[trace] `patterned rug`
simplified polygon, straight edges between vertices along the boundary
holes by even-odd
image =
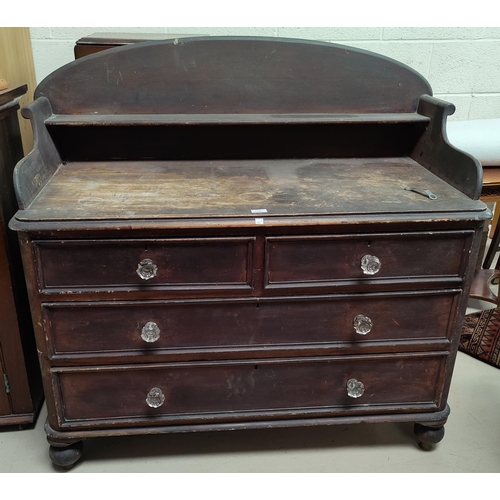
[[[500,369],[500,308],[495,308],[480,312],[466,315],[459,346],[459,350]]]

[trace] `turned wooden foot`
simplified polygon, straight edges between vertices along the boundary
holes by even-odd
[[[432,450],[436,444],[442,440],[445,434],[444,425],[433,427],[427,426],[422,424],[416,423],[414,427],[414,433],[418,440],[418,443],[421,449],[428,451]]]
[[[83,441],[80,441],[69,444],[61,443],[56,443],[49,440],[50,445],[49,452],[49,456],[53,463],[53,464],[66,470],[70,470],[81,457],[83,452]]]

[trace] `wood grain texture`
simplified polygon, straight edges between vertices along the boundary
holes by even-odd
[[[461,336],[464,318],[468,305],[468,301],[475,272],[475,264],[477,260],[482,237],[483,228],[476,228],[475,232],[469,252],[469,260],[468,264],[464,270],[463,277],[463,285],[462,287],[464,291],[456,307],[457,314],[454,321],[453,329],[455,333],[451,338],[451,343],[450,356],[446,359],[445,368],[441,374],[439,383],[442,385],[440,407],[443,407],[447,400],[449,393],[451,384],[452,376]]]
[[[360,282],[369,279],[404,277],[410,279],[419,276],[430,276],[441,277],[462,275],[465,256],[470,247],[472,232],[459,232],[439,233],[376,234],[360,235],[353,237],[316,236],[284,237],[267,238],[266,246],[266,285],[305,282],[322,282],[351,279]],[[377,257],[381,264],[380,270],[373,275],[365,274],[361,266],[362,258],[367,254]]]
[[[17,214],[18,220],[139,219],[233,217],[237,216],[253,220],[257,217],[312,215],[374,214],[444,212],[455,212],[467,210],[486,211],[485,204],[474,202],[409,158],[371,158],[361,159],[234,161],[167,162],[114,162],[70,163],[60,166],[28,209]],[[414,186],[431,190],[438,198],[434,200],[404,189]],[[253,209],[267,210],[262,214],[252,214]]]
[[[255,218],[218,217],[202,218],[155,219],[147,220],[140,219],[90,220],[80,220],[76,221],[64,220],[32,221],[22,220],[23,211],[18,211],[15,217],[9,223],[9,228],[15,231],[25,232],[29,231],[35,239],[57,239],[72,238],[75,228],[82,232],[83,237],[100,239],[106,236],[112,238],[117,236],[150,238],[155,237],[164,237],[166,231],[173,237],[190,237],[194,234],[202,236],[214,236],[221,235],[219,229],[223,226],[234,236],[247,236],[250,228],[255,235],[300,235],[305,231],[309,234],[351,234],[384,231],[405,232],[408,228],[407,224],[411,220],[416,231],[427,230],[460,230],[474,228],[491,219],[491,213],[486,206],[479,205],[472,216],[470,211],[450,212],[441,212],[438,219],[432,212],[418,214],[418,219],[412,214],[399,213],[385,214],[370,214],[354,215],[350,214],[318,216],[314,218],[307,216],[266,216],[263,224],[256,228]]]
[[[36,86],[36,79],[29,27],[0,27],[0,77],[7,80],[10,88],[25,84],[28,86],[26,94],[21,99],[20,106],[24,106],[33,101],[33,97]],[[20,125],[24,154],[28,154],[31,150],[33,146],[33,133],[30,124],[19,116]]]
[[[138,423],[145,425],[155,424],[160,416],[171,415],[166,423],[188,423],[192,414],[222,413],[219,417],[207,415],[201,419],[220,420],[238,420],[238,415],[222,414],[228,412],[260,411],[263,416],[271,410],[335,407],[337,411],[354,406],[360,414],[367,405],[433,404],[436,399],[436,382],[443,356],[430,354],[400,357],[390,359],[365,357],[356,359],[303,358],[288,360],[253,360],[246,362],[193,363],[149,366],[99,367],[92,369],[61,369],[57,371],[65,406],[64,420],[82,420],[115,419],[116,425],[124,425],[134,419],[139,419]],[[366,383],[365,393],[358,399],[349,398],[345,385],[351,377]],[[165,403],[159,408],[150,408],[145,402],[146,397],[152,387],[159,387],[165,395]]]
[[[126,286],[136,290],[150,286],[176,286],[195,289],[210,288],[214,290],[228,288],[252,288],[252,264],[253,238],[208,238],[206,239],[148,240],[55,241],[36,242],[37,259],[40,267],[39,281],[42,289],[49,288],[74,288],[83,287],[94,288],[103,287],[107,289],[111,286],[120,287]],[[146,280],[141,278],[137,271],[141,262],[146,259],[151,260],[157,267],[156,275]]]
[[[198,351],[222,347],[238,347],[243,351],[249,347],[279,346],[346,343],[362,352],[368,351],[367,344],[414,340],[448,338],[450,334],[450,323],[453,319],[451,307],[457,293],[401,292],[397,294],[358,294],[266,299],[218,299],[123,302],[45,303],[43,307],[51,348],[55,354],[75,354],[92,353],[96,355],[134,350],[138,356],[187,348]],[[374,322],[371,331],[364,335],[356,333],[353,324],[355,317],[360,314],[367,316]],[[155,343],[147,343],[141,337],[142,328],[149,322],[155,322],[160,331],[159,338]]]

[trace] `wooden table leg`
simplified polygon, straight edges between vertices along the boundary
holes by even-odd
[[[500,217],[500,206],[498,206],[498,200],[497,202],[496,200],[495,205],[493,212],[493,216],[490,227],[489,238],[493,238],[494,233]]]

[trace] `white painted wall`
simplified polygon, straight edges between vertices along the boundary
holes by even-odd
[[[385,55],[411,66],[425,77],[431,85],[435,96],[454,103],[457,110],[450,120],[465,120],[489,118],[500,118],[500,28],[467,27],[463,28],[400,28],[396,27],[300,28],[285,27],[233,28],[172,27],[168,28],[103,28],[87,28],[40,27],[31,29],[36,74],[38,82],[57,68],[74,60],[74,45],[78,39],[96,32],[121,32],[182,34],[275,36],[321,40],[353,46]]]

